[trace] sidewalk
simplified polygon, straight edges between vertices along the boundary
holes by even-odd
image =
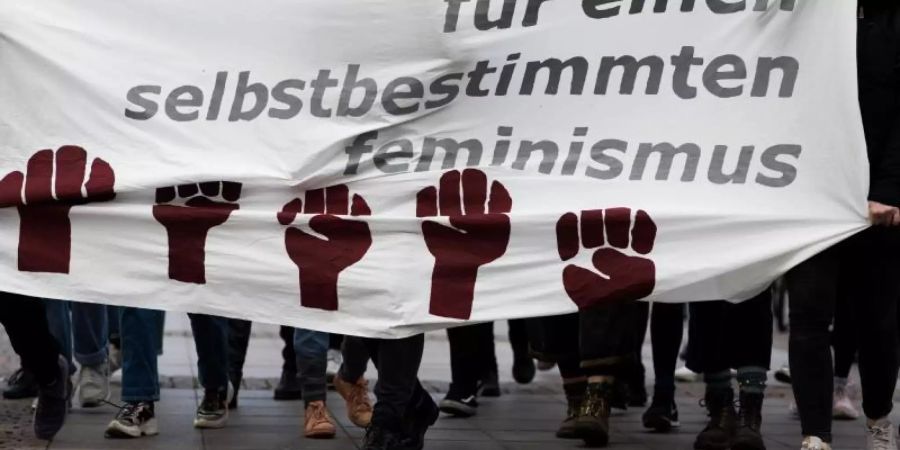
[[[301,434],[302,402],[277,402],[272,400],[271,388],[280,373],[280,342],[276,327],[255,324],[245,372],[248,379],[240,394],[240,407],[232,412],[227,429],[203,431],[192,429],[192,417],[201,392],[195,388],[196,360],[188,319],[182,314],[168,314],[164,354],[160,359],[161,377],[165,388],[157,408],[161,432],[159,436],[130,441],[103,439],[103,430],[116,411],[111,406],[90,410],[74,409],[63,431],[49,445],[30,439],[29,401],[0,401],[0,449],[140,449],[157,450],[206,449],[239,450],[286,449],[353,449],[359,446],[365,431],[350,424],[340,397],[330,392],[328,406],[339,423],[338,439],[323,441],[304,439]],[[534,383],[522,386],[510,380],[511,352],[505,336],[506,326],[497,324],[497,351],[504,396],[494,399],[481,399],[478,415],[470,419],[441,418],[428,433],[426,449],[531,450],[584,448],[580,441],[560,441],[553,435],[565,412],[565,405],[556,371],[539,373]],[[702,384],[680,384],[678,396],[682,427],[677,433],[664,435],[648,433],[640,425],[641,409],[633,409],[613,416],[613,434],[609,448],[617,450],[652,450],[692,449],[694,436],[705,426],[705,415],[698,403],[702,393]],[[799,449],[799,422],[788,414],[789,389],[772,380],[765,408],[764,432],[769,450]],[[449,356],[445,333],[427,335],[425,356],[420,374],[425,385],[439,401],[449,382]],[[836,449],[861,448],[864,442],[862,421],[835,423]],[[786,359],[784,336],[777,336],[772,367],[779,367]],[[5,335],[0,342],[0,374],[8,375],[9,353]],[[648,371],[648,384],[652,383],[652,365],[649,361],[650,351],[646,346],[644,356]],[[373,380],[376,372],[371,368],[368,375]]]

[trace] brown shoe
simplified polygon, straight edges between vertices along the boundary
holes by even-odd
[[[336,430],[334,422],[325,406],[324,401],[313,401],[308,404],[305,411],[304,428],[304,436],[308,438],[325,439],[335,438]]]
[[[368,427],[372,419],[373,409],[368,394],[368,383],[363,376],[354,383],[343,380],[339,375],[335,375],[333,383],[336,391],[340,394],[347,404],[347,409],[348,417],[353,424],[363,428]]]

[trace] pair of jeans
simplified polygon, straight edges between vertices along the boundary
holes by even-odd
[[[424,335],[420,334],[406,338],[393,340],[372,338],[364,338],[368,352],[378,371],[378,379],[374,389],[377,401],[373,409],[373,424],[392,430],[401,430],[408,427],[412,421],[422,420],[424,411],[436,410],[437,406],[422,386],[417,376],[424,349]]]
[[[5,292],[0,294],[0,321],[7,333],[14,351],[20,356],[23,368],[33,373],[40,384],[45,385],[52,384],[59,376],[58,360],[60,353],[57,340],[50,334],[44,302],[40,299]]]
[[[122,400],[126,402],[159,401],[159,378],[157,361],[162,335],[163,311],[126,307],[122,307],[120,313],[123,366],[122,365]],[[204,389],[224,392],[228,387],[227,319],[221,317],[198,314],[189,314],[198,358],[198,368],[199,380]]]
[[[751,299],[738,303],[732,303],[725,301],[705,301],[690,304],[689,333],[690,344],[687,360],[687,367],[695,372],[704,374],[721,372],[744,367],[770,368],[773,334],[773,320],[771,291],[767,288],[764,292]]]
[[[238,382],[242,379],[243,373],[243,369],[252,329],[252,322],[239,319],[228,319],[228,355],[230,376],[233,381]],[[280,326],[279,334],[283,342],[282,355],[283,364],[282,370],[288,373],[297,373],[296,358],[293,347],[294,335],[294,328],[287,326]]]
[[[326,400],[327,388],[326,372],[327,368],[327,354],[329,347],[329,333],[299,328],[294,329],[293,350],[296,355],[296,362],[297,372],[301,383],[304,402],[322,401]]]
[[[45,299],[48,324],[70,366],[70,370],[74,373],[75,367],[72,363],[73,359],[83,366],[97,366],[106,362],[108,355],[108,344],[111,333],[118,333],[118,319],[111,321],[109,317],[109,310],[117,308],[109,305]]]
[[[833,396],[833,366],[829,328],[835,318],[835,310],[839,296],[850,296],[854,329],[858,344],[858,359],[865,415],[872,420],[888,416],[893,406],[892,399],[898,371],[897,338],[897,303],[900,291],[897,275],[900,271],[900,239],[896,230],[876,227],[862,232],[798,265],[787,274],[790,306],[790,320],[789,357],[795,398],[800,416],[803,435],[817,436],[826,441],[831,441],[831,419]]]
[[[450,391],[464,398],[476,394],[479,381],[488,373],[497,371],[497,366],[494,343],[494,329],[493,322],[488,322],[446,329],[450,348],[451,383]]]

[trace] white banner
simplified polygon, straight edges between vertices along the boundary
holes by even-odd
[[[35,296],[214,314],[349,334],[391,337],[472,321],[550,315],[609,301],[685,301],[748,298],[796,263],[864,228],[868,172],[857,102],[855,58],[855,2],[796,0],[278,0],[266,1],[0,0],[0,289]]]

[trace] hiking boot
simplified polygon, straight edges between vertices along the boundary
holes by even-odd
[[[69,407],[69,401],[72,389],[67,361],[60,355],[58,361],[58,371],[57,376],[52,383],[44,386],[39,386],[37,404],[34,415],[34,432],[38,439],[51,440],[63,426]]]
[[[556,433],[556,437],[562,439],[578,439],[579,437],[576,427],[576,423],[583,397],[572,397],[567,399],[568,405],[566,418],[561,423]]]
[[[883,418],[875,421],[867,420],[866,428],[867,434],[867,443],[866,450],[897,450],[893,427],[888,417]]]
[[[501,397],[501,392],[499,382],[498,374],[496,370],[491,370],[482,378],[479,391],[479,395],[486,397]]]
[[[280,380],[274,391],[274,400],[298,400],[302,399],[302,384],[296,372],[283,370],[281,376]]]
[[[32,372],[19,367],[10,377],[7,382],[8,387],[2,391],[2,397],[6,399],[14,400],[35,397],[38,395],[38,384]]]
[[[703,404],[707,408],[709,419],[707,426],[698,435],[693,446],[697,450],[728,450],[731,446],[731,442],[736,425],[736,413],[734,409],[734,395],[731,388],[714,391],[707,391]]]
[[[764,397],[763,393],[750,393],[740,392],[740,399],[739,422],[732,441],[731,450],[765,450],[765,445],[761,435],[762,409]]]
[[[802,442],[801,450],[832,450],[831,445],[825,442],[819,438],[814,436],[806,436]]]
[[[450,388],[444,399],[439,404],[440,411],[455,417],[460,417],[465,418],[474,416],[477,412],[478,403],[475,395],[471,394],[462,393],[451,384]]]
[[[306,407],[304,421],[304,436],[308,438],[321,439],[330,439],[335,437],[336,433],[336,428],[333,420],[325,405],[324,401],[311,401]]]
[[[102,364],[95,366],[82,366],[79,373],[77,389],[78,391],[78,401],[82,408],[92,408],[101,406],[104,402],[109,400],[110,396],[109,365],[105,360]]]
[[[110,438],[138,438],[144,436],[150,436],[158,434],[158,426],[154,411],[154,402],[134,402],[132,403],[127,403],[119,412],[116,417],[108,426],[105,433],[105,437]]]
[[[362,377],[354,383],[343,380],[338,372],[334,378],[334,384],[335,390],[339,393],[346,403],[348,417],[353,424],[359,427],[365,428],[370,424],[373,412],[373,408],[368,395],[368,383],[364,377]]]
[[[610,399],[612,387],[609,383],[588,383],[585,396],[580,406],[575,424],[575,433],[589,446],[606,446],[609,438]]]
[[[648,429],[661,433],[665,433],[680,426],[679,418],[676,403],[669,397],[654,396],[653,401],[647,411],[643,414],[642,418],[643,426]]]
[[[202,429],[216,429],[225,427],[228,418],[227,393],[217,390],[206,390],[202,400],[197,410],[193,424],[195,428]]]

